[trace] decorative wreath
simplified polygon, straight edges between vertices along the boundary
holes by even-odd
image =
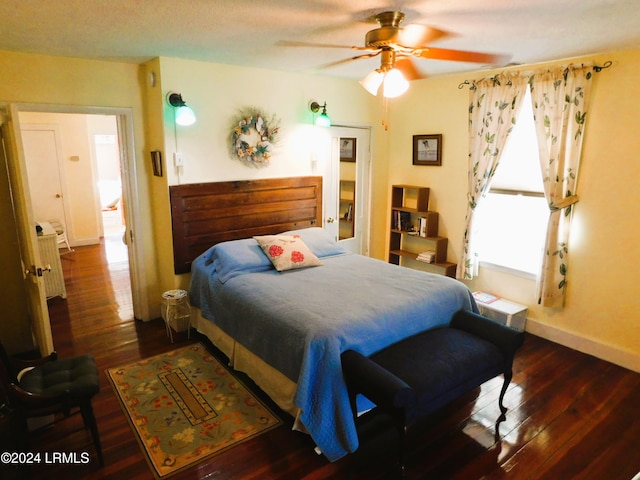
[[[265,114],[261,111],[255,108],[251,108],[241,112],[233,121],[233,128],[230,135],[230,155],[248,164],[257,165],[264,165],[268,164],[272,151],[273,145],[277,142],[277,138],[279,127],[279,120],[273,115],[268,121]]]

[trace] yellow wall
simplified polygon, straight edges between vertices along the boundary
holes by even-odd
[[[135,149],[140,197],[139,211],[150,212],[146,170],[148,166],[144,154],[144,118],[138,65],[114,62],[107,62],[0,51],[0,104],[15,103],[42,106],[54,110],[66,105],[86,107],[114,107],[131,109],[133,121],[134,137],[132,141]],[[151,216],[145,213],[142,217],[143,230],[137,238],[142,239],[147,272],[147,283],[153,285],[157,282],[153,266],[156,260],[151,237]],[[24,309],[18,305],[5,313],[18,325],[17,330],[22,330],[29,320]],[[0,239],[0,247],[5,254],[19,258],[17,245],[10,239]],[[8,283],[22,287],[21,274],[7,273],[3,270],[1,274],[4,284]],[[26,302],[23,288],[17,288],[15,300],[19,305]],[[5,331],[0,328],[0,335]],[[9,194],[3,190],[2,195]]]
[[[614,66],[595,75],[585,136],[578,191],[580,201],[575,209],[565,309],[542,308],[535,303],[535,281],[482,268],[478,278],[469,283],[471,289],[489,291],[529,306],[527,331],[640,371],[640,297],[637,293],[640,280],[640,245],[639,241],[640,195],[637,187],[640,176],[640,137],[637,133],[640,87],[636,78],[640,65],[640,51],[635,50],[582,58],[577,61],[592,60],[599,65],[611,59]],[[457,261],[460,256],[465,210],[467,155],[468,88],[457,89],[460,82],[482,76],[458,75],[415,82],[408,93],[392,106],[391,119],[389,183],[414,183],[432,188],[430,208],[440,213],[441,234],[449,237],[449,261]],[[411,134],[443,133],[443,167],[411,166]],[[544,67],[538,66],[515,68],[523,71]],[[375,235],[380,243],[383,235]]]
[[[0,51],[0,104],[16,103],[56,110],[64,105],[131,108],[133,116],[134,138],[140,204],[136,206],[141,215],[143,229],[135,235],[143,244],[150,317],[159,317],[159,300],[164,290],[188,286],[188,275],[174,276],[168,186],[180,183],[290,176],[316,174],[311,167],[311,154],[314,145],[312,119],[308,106],[309,100],[326,101],[333,120],[345,124],[367,125],[373,105],[371,98],[354,82],[300,74],[293,74],[166,58],[155,59],[142,66],[115,62],[107,62]],[[258,169],[245,166],[228,157],[226,139],[231,118],[245,106],[256,106],[281,118],[281,139],[270,166]],[[172,110],[164,98],[169,90],[180,92],[197,113],[199,121],[193,128],[182,128],[174,135]],[[153,177],[149,153],[152,149],[163,152],[165,172],[163,177]],[[186,159],[186,165],[179,173],[172,167],[172,156],[176,148],[176,140]],[[2,238],[3,246],[18,258],[17,246],[13,238]],[[23,295],[19,305],[14,309],[22,325],[27,321]],[[7,276],[6,281],[20,283],[15,272]],[[155,87],[150,84],[148,74],[153,71],[156,76]]]
[[[143,237],[151,311],[157,311],[161,291],[186,284],[188,276],[174,276],[167,186],[183,182],[215,181],[310,174],[311,147],[305,143],[312,119],[307,105],[310,100],[326,101],[335,124],[373,125],[371,252],[376,258],[385,258],[388,239],[390,185],[397,183],[412,183],[431,187],[431,208],[440,213],[440,232],[450,238],[449,260],[458,261],[465,209],[467,159],[467,118],[468,90],[457,85],[468,76],[459,75],[415,81],[406,95],[389,103],[389,132],[379,126],[383,116],[382,102],[363,91],[357,82],[164,58],[157,59],[142,67],[126,64],[0,52],[0,102],[12,102],[129,107],[133,110],[140,202],[144,225]],[[470,288],[488,290],[530,306],[527,330],[640,371],[639,301],[637,295],[639,251],[636,239],[639,201],[637,188],[639,139],[633,124],[637,118],[639,86],[634,74],[640,71],[640,50],[592,57],[599,63],[613,59],[613,67],[596,75],[579,182],[580,202],[576,209],[566,309],[558,311],[533,306],[533,281],[485,270]],[[265,169],[251,169],[228,158],[226,140],[231,120],[240,108],[251,104],[278,115],[282,119],[281,153],[272,159],[272,166]],[[181,92],[200,119],[194,128],[178,130],[178,148],[185,154],[187,164],[179,176],[170,164],[175,145],[171,111],[163,98],[169,90]],[[416,167],[411,165],[412,134],[443,133],[443,165],[439,167]],[[162,150],[165,163],[165,177],[152,177],[149,150]],[[15,238],[0,237],[0,246],[6,252],[16,252]],[[155,88],[150,86],[146,76],[153,69],[157,75]],[[3,280],[11,281],[13,277],[2,272]],[[15,314],[23,315],[18,305]]]
[[[144,65],[145,78],[154,73],[155,87],[147,83],[145,96],[149,112],[154,114],[147,117],[147,144],[163,152],[165,176],[150,179],[154,209],[155,246],[157,251],[160,285],[164,288],[189,288],[189,275],[174,275],[168,186],[177,184],[312,175],[322,174],[311,163],[320,127],[312,127],[313,115],[309,108],[309,101],[327,102],[328,112],[334,124],[366,125],[371,117],[372,99],[356,82],[322,77],[162,57]],[[237,114],[248,107],[258,108],[269,116],[276,115],[280,122],[279,138],[268,166],[248,166],[228,155],[228,137]],[[184,100],[195,112],[198,122],[186,127],[174,125],[173,110],[166,101],[167,92],[181,93]],[[184,155],[185,166],[178,169],[173,166],[173,153],[179,151]],[[159,300],[162,291],[150,294]],[[329,160],[320,157],[319,164]]]

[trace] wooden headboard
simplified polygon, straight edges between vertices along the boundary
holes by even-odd
[[[170,194],[174,255],[174,269],[176,274],[190,272],[191,262],[198,256],[216,243],[250,237],[257,235],[274,234],[288,230],[322,225],[322,177],[316,176],[193,184],[170,186]]]

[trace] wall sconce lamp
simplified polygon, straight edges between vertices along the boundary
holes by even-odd
[[[310,109],[314,114],[318,112],[321,106],[323,110],[321,114],[316,117],[314,122],[316,126],[329,127],[331,126],[331,120],[326,111],[326,101],[322,106],[313,100],[310,104]]]
[[[383,50],[381,60],[381,67],[371,72],[359,82],[369,93],[376,96],[382,84],[383,90],[383,96],[387,98],[394,98],[399,96],[406,92],[409,86],[409,82],[405,78],[401,71],[395,65],[396,60],[395,55],[395,51],[391,50]]]
[[[175,122],[179,125],[185,126],[192,125],[196,120],[195,114],[191,108],[187,106],[185,102],[182,98],[181,94],[172,92],[167,93],[167,100],[169,104],[177,110],[174,111],[175,117]]]

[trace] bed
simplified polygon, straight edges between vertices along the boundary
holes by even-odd
[[[322,229],[310,223],[302,228],[279,232],[287,238],[299,238],[316,256],[321,265],[281,272],[277,271],[254,237],[216,243],[192,260],[190,294],[197,328],[228,356],[233,367],[246,373],[282,408],[296,418],[295,427],[310,434],[319,449],[332,462],[357,449],[357,435],[340,364],[340,354],[349,348],[368,355],[413,334],[448,323],[453,313],[460,309],[477,310],[471,293],[462,283],[447,277],[404,268],[364,256],[348,253]]]

